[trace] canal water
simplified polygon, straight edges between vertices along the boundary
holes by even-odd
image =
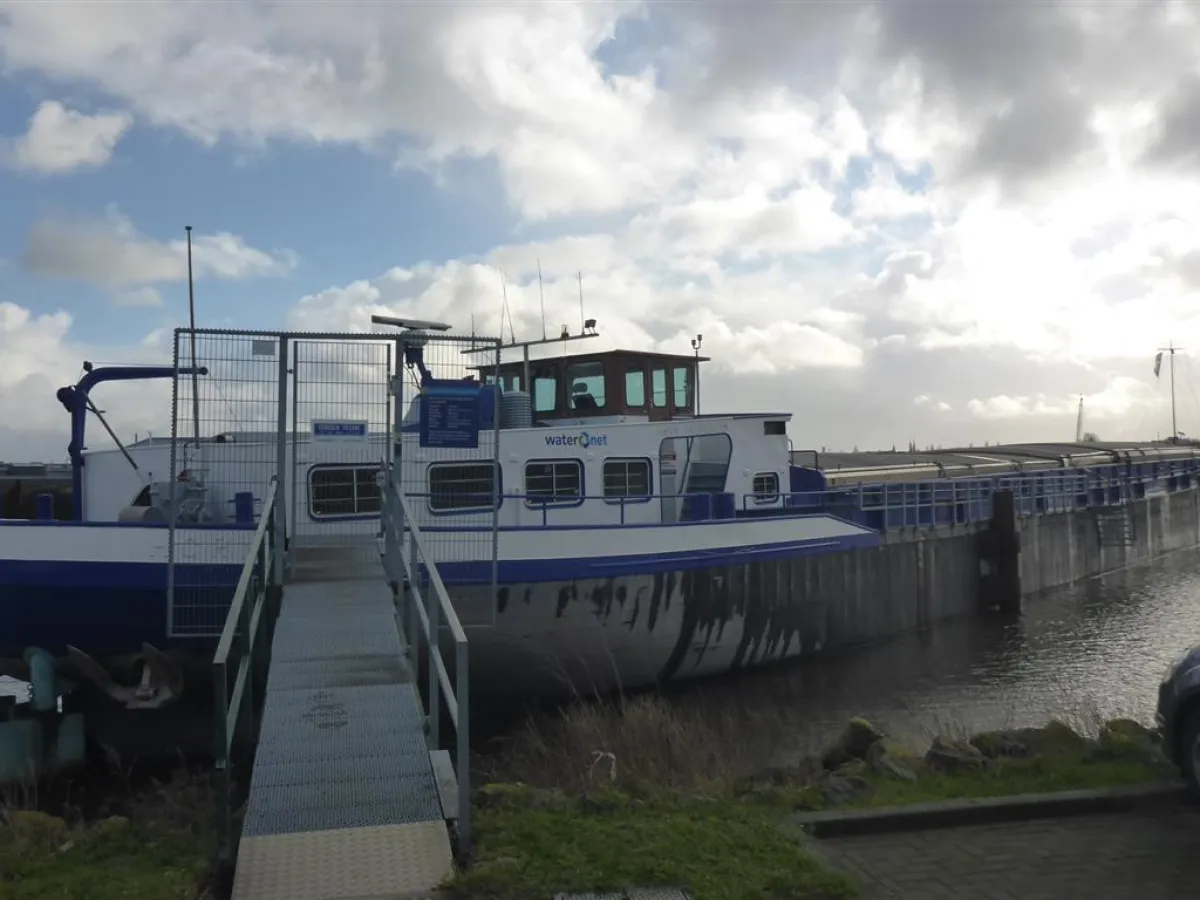
[[[1182,649],[1200,642],[1200,552],[1190,551],[1166,556],[1154,562],[1027,598],[1020,617],[991,614],[951,622],[921,633],[862,648],[819,656],[729,678],[700,682],[674,690],[669,700],[679,708],[741,721],[780,751],[813,749],[853,716],[863,716],[900,740],[926,744],[932,734],[1043,724],[1056,717],[1084,730],[1119,715],[1152,724],[1158,683],[1167,665]]]

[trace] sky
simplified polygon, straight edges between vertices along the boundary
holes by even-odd
[[[542,335],[541,302],[551,331],[579,320],[579,295],[604,336],[591,345],[689,353],[693,336],[703,334],[702,412],[789,411],[795,448],[852,449],[1074,439],[1080,395],[1087,429],[1108,440],[1151,439],[1171,433],[1168,368],[1154,377],[1155,351],[1175,342],[1179,431],[1200,433],[1200,303],[1200,4],[1192,2],[781,2],[514,3],[490,2],[0,2],[0,460],[63,459],[69,422],[53,391],[78,379],[82,362],[170,362],[173,329],[188,323],[184,227],[191,224],[199,326],[364,332],[373,312],[448,321],[461,331],[500,334],[505,294],[518,340]],[[169,389],[164,384],[98,388],[96,399],[123,440],[137,430],[169,431]]]

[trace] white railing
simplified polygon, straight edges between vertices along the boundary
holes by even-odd
[[[413,677],[419,678],[419,654],[422,636],[428,649],[427,716],[430,747],[440,750],[440,704],[443,697],[455,732],[458,805],[457,816],[459,851],[466,854],[470,847],[470,718],[468,649],[466,636],[407,499],[394,478],[395,471],[389,466],[384,487],[383,519],[384,567],[398,597],[400,622]],[[439,641],[443,626],[451,634],[455,651],[455,676],[452,682],[445,665]]]

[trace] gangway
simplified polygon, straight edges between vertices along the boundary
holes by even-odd
[[[469,847],[469,713],[466,639],[423,538],[388,468],[382,530],[372,562],[364,565],[361,546],[295,547],[287,585],[275,584],[275,530],[277,482],[273,480],[214,658],[220,848],[226,864],[234,866],[233,900],[335,900],[425,897],[453,871],[452,832],[462,853]],[[240,830],[234,821],[235,761],[253,752],[253,766]],[[455,731],[457,766],[439,744],[439,698],[444,696]],[[415,678],[421,638],[428,649],[428,713]],[[449,676],[436,639],[444,624],[455,645],[454,680]]]

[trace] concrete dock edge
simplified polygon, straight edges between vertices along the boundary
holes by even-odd
[[[1046,818],[1121,812],[1182,804],[1187,800],[1184,785],[1171,782],[1116,788],[1016,795],[1004,797],[962,799],[882,808],[802,813],[787,817],[787,823],[817,838],[826,838],[941,828],[948,828]]]

